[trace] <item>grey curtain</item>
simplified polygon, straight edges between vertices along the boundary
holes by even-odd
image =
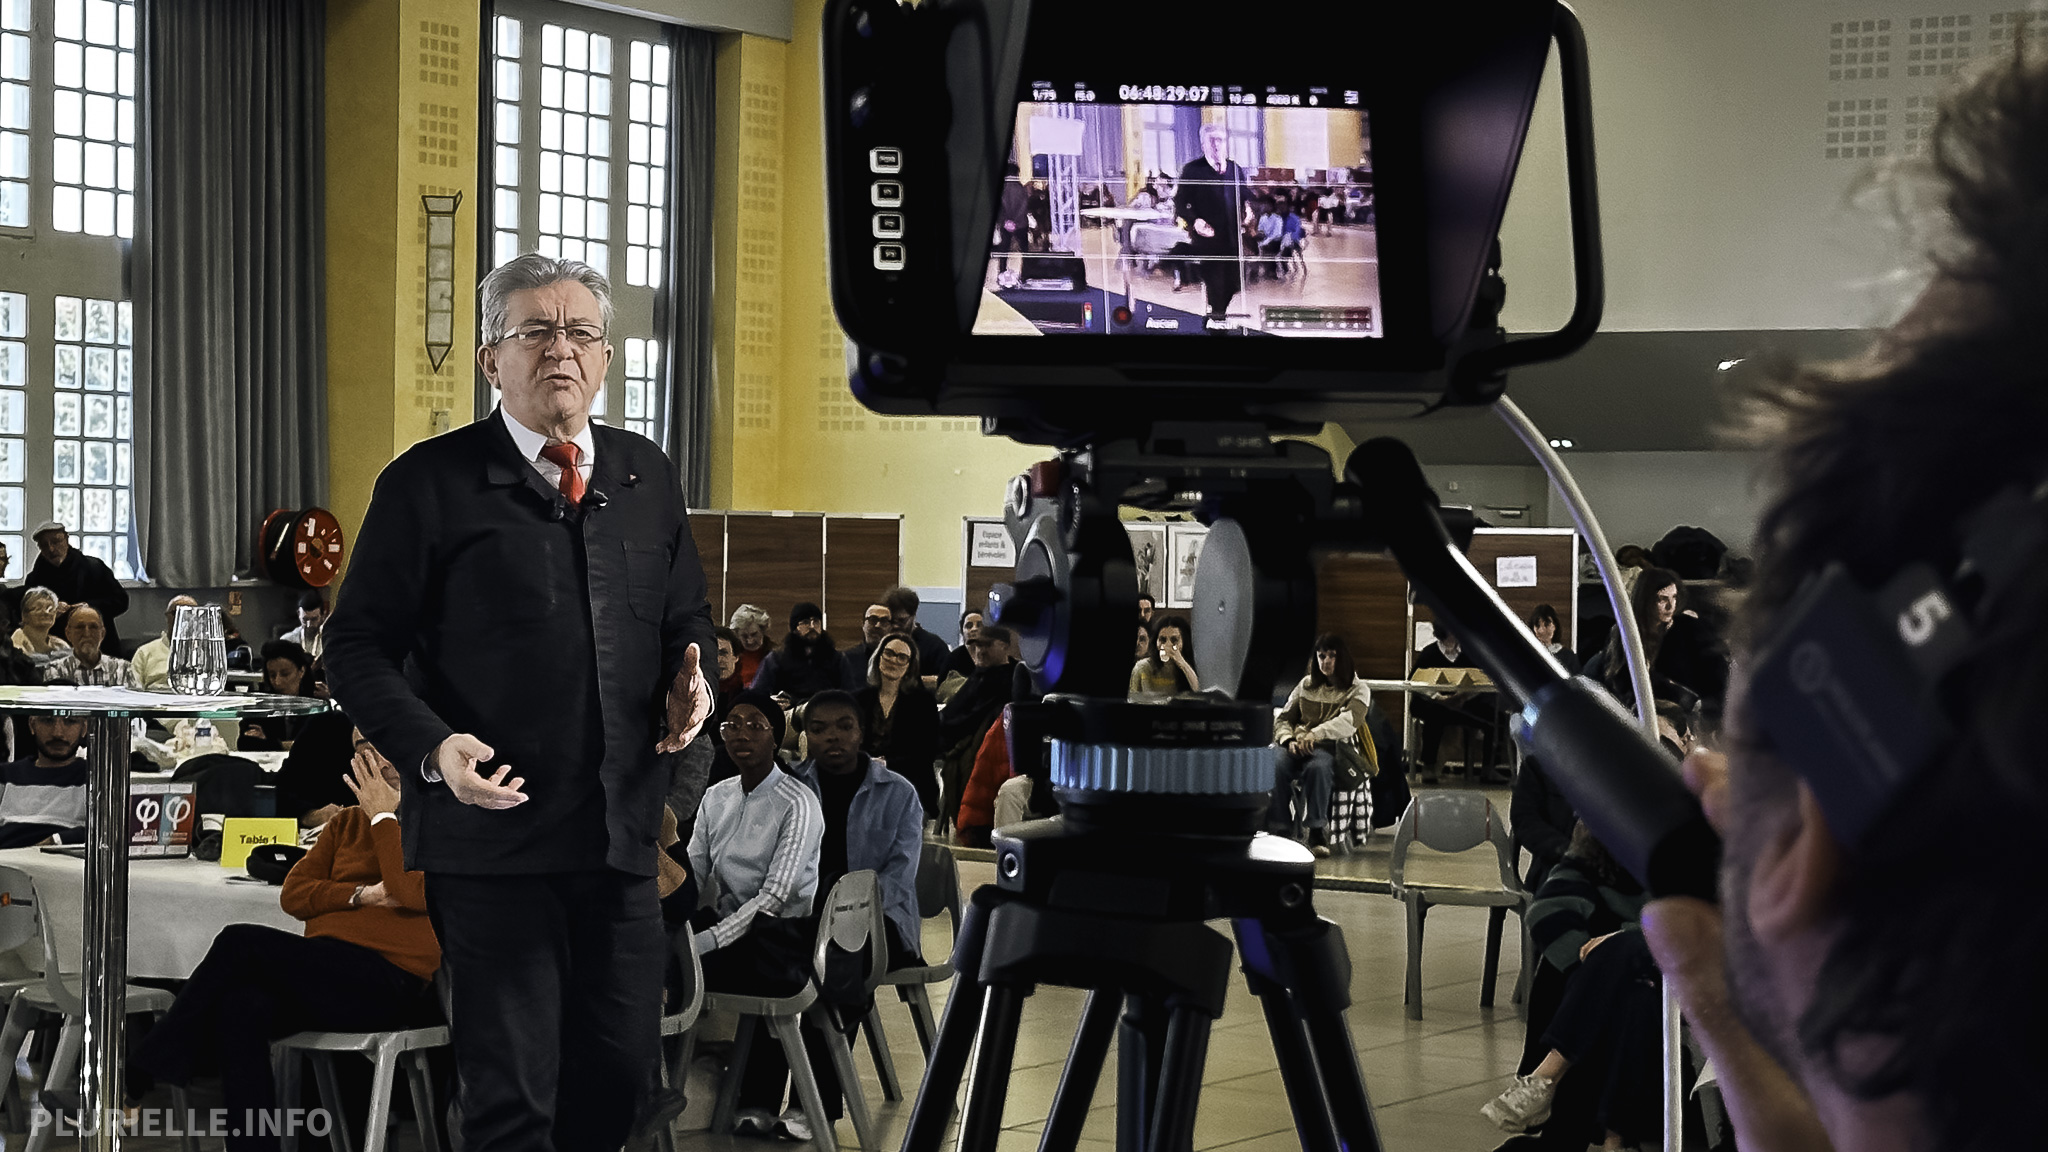
[[[325,502],[328,470],[324,314],[323,3],[318,0],[158,0],[145,8],[146,129],[146,259],[137,260],[134,293],[147,333],[138,335],[146,366],[136,383],[144,447],[138,502],[145,561],[154,580],[173,587],[216,587],[248,567],[260,518],[273,508],[299,509]]]
[[[714,394],[712,343],[712,212],[714,149],[716,36],[699,29],[672,27],[675,64],[672,159],[670,264],[667,296],[667,414],[664,449],[680,468],[686,500],[694,507],[704,507],[709,501],[710,475],[709,442]]]

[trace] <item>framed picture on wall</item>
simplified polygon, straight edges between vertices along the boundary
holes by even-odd
[[[1169,551],[1171,567],[1167,605],[1178,608],[1192,607],[1196,573],[1200,554],[1208,529],[1200,524],[1173,524],[1169,531]]]
[[[1151,597],[1156,606],[1168,603],[1168,573],[1169,569],[1168,530],[1166,524],[1131,522],[1125,525],[1130,540],[1135,566],[1139,595]]]

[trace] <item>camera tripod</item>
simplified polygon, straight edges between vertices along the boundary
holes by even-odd
[[[1040,1141],[1041,1152],[1075,1148],[1113,1037],[1118,1039],[1117,1144],[1120,1152],[1185,1152],[1190,1148],[1211,1026],[1223,1011],[1233,944],[1204,921],[1230,918],[1248,986],[1260,999],[1304,1152],[1377,1152],[1382,1147],[1344,1013],[1349,1004],[1350,963],[1341,932],[1312,908],[1313,856],[1296,842],[1251,834],[1265,809],[1265,795],[1164,796],[1061,789],[1063,816],[1013,827],[994,836],[999,882],[973,893],[953,954],[956,978],[908,1125],[902,1152],[938,1152],[962,1078],[970,1073],[959,1135],[959,1152],[993,1152],[999,1135],[1023,1003],[1039,983],[1086,989],[1088,996]],[[1270,781],[1270,750],[1261,743],[1219,750],[1249,769],[1262,757]],[[1215,749],[1122,749],[1118,752],[1159,752],[1183,770]],[[1213,711],[1245,715],[1240,706],[1220,705]]]

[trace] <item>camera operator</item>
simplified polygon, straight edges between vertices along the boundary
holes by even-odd
[[[2025,556],[1945,698],[1957,737],[1935,763],[1908,780],[1856,844],[1839,842],[1809,784],[1763,737],[1742,659],[1729,690],[1727,754],[1694,753],[1685,773],[1727,841],[1719,909],[1685,898],[1653,902],[1644,916],[1650,943],[1716,1066],[1741,1147],[1983,1150],[2035,1146],[2041,1125],[2034,1094],[2048,1069],[2040,1022],[2048,1013],[2048,920],[2038,914],[2039,829],[2048,816],[2048,775],[2040,767],[2039,714],[2048,686],[2042,607],[2048,604],[2048,563]],[[2003,488],[2034,489],[2048,474],[2048,391],[2043,388],[2040,343],[2048,302],[2048,71],[2038,50],[2021,50],[1946,100],[1930,148],[1952,226],[1936,279],[1914,308],[1859,361],[1805,371],[1774,389],[1777,494],[1760,523],[1757,580],[1745,611],[1751,648],[1784,631],[1795,592],[1832,561],[1872,588],[1915,560],[1951,572],[1961,557],[1957,525]]]

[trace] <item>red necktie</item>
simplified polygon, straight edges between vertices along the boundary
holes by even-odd
[[[541,457],[559,466],[561,473],[558,489],[573,506],[579,504],[585,492],[585,484],[578,466],[581,451],[574,442],[545,445],[540,451]]]

